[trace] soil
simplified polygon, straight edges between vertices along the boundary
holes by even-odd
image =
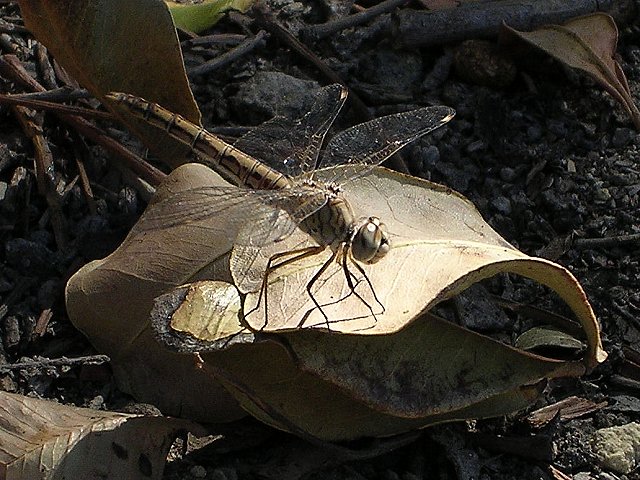
[[[364,101],[373,118],[429,104],[445,104],[457,110],[456,118],[445,128],[410,145],[401,154],[410,173],[449,186],[471,199],[489,224],[507,240],[527,254],[544,256],[565,265],[582,284],[601,324],[608,361],[584,378],[552,382],[535,409],[573,395],[608,404],[579,418],[552,421],[540,430],[525,423],[527,412],[505,418],[434,427],[423,431],[404,447],[369,458],[343,459],[248,419],[224,428],[224,437],[209,444],[185,456],[176,448],[163,478],[249,479],[254,478],[359,479],[591,479],[640,478],[637,468],[626,475],[603,469],[592,449],[589,436],[597,429],[640,421],[640,368],[632,360],[640,349],[640,210],[640,166],[637,159],[640,137],[618,103],[589,78],[537,53],[519,62],[496,52],[491,42],[399,50],[387,36],[369,25],[345,30],[312,46],[314,51]],[[106,256],[117,247],[146,206],[142,196],[99,148],[88,144],[51,116],[45,120],[45,135],[50,144],[60,185],[68,185],[78,172],[74,158],[82,157],[96,198],[96,211],[92,213],[77,185],[69,189],[62,202],[68,246],[61,250],[54,236],[47,200],[37,187],[32,146],[7,106],[0,109],[0,315],[0,365],[31,359],[83,356],[97,354],[65,315],[64,284],[86,262]],[[319,86],[333,83],[281,41],[271,36],[264,45],[244,55],[220,71],[194,78],[192,86],[208,130],[227,134],[255,125],[275,115],[299,115],[301,102]],[[0,375],[0,389],[74,405],[113,410],[135,408],[135,401],[116,388],[107,364],[64,367],[17,369]],[[640,31],[635,27],[622,27],[617,52],[632,93],[640,93]],[[280,1],[279,20],[295,33],[304,22],[320,22],[326,13],[315,5]],[[556,306],[546,292],[528,282],[513,280],[511,299],[555,310]],[[21,46],[20,60],[37,77],[27,34],[11,34],[10,39]],[[238,15],[224,18],[210,33],[243,33]],[[337,122],[338,130],[366,119],[350,108]],[[187,68],[202,63],[204,49],[192,48],[185,51]],[[503,437],[529,440],[516,453],[495,440]],[[18,8],[5,4],[0,10],[3,19],[19,23]],[[498,65],[498,74],[468,75],[491,61]],[[223,54],[228,46],[206,46],[206,56]],[[15,93],[14,84],[0,77],[0,92]],[[376,451],[367,443],[362,451]]]

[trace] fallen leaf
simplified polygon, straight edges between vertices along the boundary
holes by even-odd
[[[330,333],[305,288],[324,259],[311,259],[274,271],[269,277],[268,300],[241,322],[239,306],[241,299],[229,270],[229,254],[239,227],[232,215],[252,215],[240,205],[222,216],[160,225],[153,208],[170,197],[176,200],[205,184],[221,185],[219,177],[204,166],[190,164],[177,169],[159,191],[157,197],[119,249],[107,259],[84,268],[71,279],[67,288],[67,305],[72,322],[117,363],[125,359],[127,372],[138,381],[137,390],[148,389],[151,382],[175,399],[181,392],[166,392],[169,375],[161,375],[166,363],[190,357],[156,350],[139,354],[151,337],[148,313],[155,297],[154,322],[159,339],[175,351],[203,352],[204,366],[189,371],[186,363],[180,364],[186,384],[197,378],[197,388],[184,387],[183,413],[220,415],[219,382],[226,386],[246,410],[267,423],[302,436],[341,441],[362,436],[388,435],[445,421],[500,415],[523,408],[539,396],[546,378],[582,374],[605,358],[600,342],[598,325],[579,285],[567,270],[546,260],[529,257],[513,248],[488,226],[468,200],[447,188],[381,168],[342,186],[356,213],[381,216],[392,235],[392,250],[377,264],[364,267],[372,288],[360,282],[356,288],[364,301],[373,303],[374,290],[385,310],[374,317],[364,302],[350,293],[341,270],[327,272],[314,296],[326,305],[325,312],[332,320]],[[530,277],[554,289],[572,309],[583,328],[587,350],[582,360],[569,362],[532,355],[422,313],[480,280],[506,271]],[[296,232],[273,247],[285,250],[308,240],[307,234]],[[349,177],[349,165],[316,172],[317,178]],[[251,310],[258,294],[249,292],[244,299],[244,312]],[[211,325],[216,312],[226,312],[224,325]],[[208,375],[212,386],[209,394],[203,374]],[[181,388],[174,378],[170,380],[173,388]]]
[[[53,54],[58,62],[83,86],[109,106],[109,102],[103,96],[110,91],[123,91],[141,96],[168,107],[196,123],[200,123],[200,113],[191,92],[184,68],[179,42],[171,16],[165,3],[154,0],[94,2],[87,0],[71,0],[63,2],[50,2],[39,0],[20,0],[19,5],[27,27]],[[148,148],[171,166],[177,166],[187,154],[187,148],[139,120],[129,116],[121,116],[122,120],[143,139]]]
[[[177,285],[200,279],[213,278],[229,281],[228,258],[231,243],[221,245],[207,237],[195,242],[185,242],[188,232],[179,228],[163,238],[133,231],[113,254],[104,259],[91,262],[80,269],[67,283],[65,294],[68,315],[76,327],[87,336],[97,350],[109,355],[119,387],[140,401],[153,404],[167,414],[214,422],[230,421],[246,415],[223,387],[197,367],[192,357],[178,354],[168,350],[156,341],[150,326],[149,315],[154,299]],[[228,184],[208,168],[200,165],[189,164],[174,171],[157,191],[153,201],[157,201],[185,183],[191,186],[212,185],[228,186]]]
[[[30,398],[0,391],[0,478],[8,480],[27,480],[63,478],[76,479],[106,478],[155,479],[162,478],[166,456],[175,438],[181,431],[190,430],[205,435],[204,429],[193,423],[185,420],[134,415],[66,406],[54,402]]]
[[[640,112],[634,102],[625,76],[619,64],[614,58],[617,46],[618,32],[616,25],[612,17],[603,13],[596,13],[574,19],[563,25],[548,25],[531,32],[521,32],[504,24],[505,31],[544,51],[556,59],[572,68],[580,69],[588,74],[604,87],[614,98],[620,102],[631,118],[637,130],[640,130]]]
[[[244,13],[249,9],[255,0],[208,0],[191,3],[177,2],[166,0],[168,6],[174,20],[176,26],[190,32],[199,33],[211,27],[222,17],[224,13],[230,10],[237,10]]]

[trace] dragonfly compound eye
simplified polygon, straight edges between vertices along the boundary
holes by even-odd
[[[351,251],[354,258],[359,261],[370,264],[375,263],[385,256],[390,249],[390,242],[387,234],[385,225],[376,217],[369,217],[361,225],[354,237],[351,246]]]

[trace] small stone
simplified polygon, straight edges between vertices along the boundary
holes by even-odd
[[[105,408],[104,398],[102,395],[98,395],[92,399],[88,404],[87,407],[93,409],[97,410],[101,410]]]
[[[547,127],[549,131],[558,137],[563,138],[567,135],[568,131],[567,127],[565,123],[561,121],[552,119],[548,121]]]
[[[21,336],[20,326],[19,319],[14,316],[9,316],[5,318],[3,328],[4,326],[4,339],[3,337],[4,346],[8,349],[14,348],[19,344]]]
[[[622,147],[628,145],[631,141],[633,137],[634,133],[631,129],[627,128],[616,128],[612,137],[612,146],[616,148]]]
[[[477,140],[467,145],[466,149],[469,154],[477,152],[486,149],[486,145],[484,141],[480,140]]]
[[[622,474],[626,474],[630,472],[640,464],[640,423],[633,422],[625,425],[605,428],[596,431],[592,438],[592,447],[595,454],[598,458],[603,468]]]
[[[507,216],[511,214],[512,210],[511,203],[509,199],[503,196],[499,196],[491,200],[491,206],[498,212],[502,214]]]
[[[605,203],[611,199],[611,194],[608,189],[608,188],[603,187],[603,188],[596,189],[594,193],[594,199],[595,203]]]
[[[537,142],[542,136],[542,130],[540,126],[536,124],[532,125],[527,128],[527,137],[530,143]]]
[[[484,40],[474,40],[466,40],[458,46],[454,55],[453,65],[457,74],[466,81],[479,85],[487,86],[495,88],[503,88],[511,84],[515,78],[517,71],[516,67],[513,61],[501,53],[495,44]]]
[[[194,465],[190,470],[190,474],[195,478],[206,478],[207,474],[206,468],[200,465]]]
[[[217,468],[211,472],[211,480],[238,480],[238,476],[236,471],[231,468]]]
[[[588,472],[580,472],[574,475],[573,474],[572,480],[594,480],[590,473]]]
[[[500,175],[500,179],[505,182],[511,183],[515,180],[517,175],[515,169],[507,167],[502,167],[499,173]]]

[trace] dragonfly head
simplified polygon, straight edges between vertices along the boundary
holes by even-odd
[[[390,241],[384,224],[376,217],[368,217],[361,222],[359,227],[355,232],[351,241],[351,253],[356,260],[369,264],[375,263],[385,256],[390,249]]]

